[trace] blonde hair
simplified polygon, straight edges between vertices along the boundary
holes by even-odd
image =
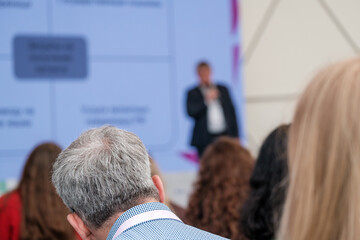
[[[307,240],[312,239],[323,240],[352,240],[360,236],[360,124],[360,58],[333,65],[321,71],[309,85],[303,94],[298,104],[290,132],[289,143],[289,188],[278,236],[279,240]]]

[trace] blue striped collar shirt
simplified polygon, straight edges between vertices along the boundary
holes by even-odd
[[[174,240],[178,239],[199,240],[204,239],[208,240],[225,239],[225,238],[207,232],[185,224],[178,219],[172,218],[158,218],[150,220],[146,220],[132,225],[115,238],[114,237],[122,225],[126,224],[130,218],[134,219],[138,215],[149,212],[153,212],[159,210],[163,210],[159,212],[170,212],[167,214],[172,214],[169,208],[164,204],[157,202],[152,202],[135,206],[122,214],[113,225],[106,240],[131,240],[140,239],[155,240],[168,239],[166,240],[174,239]]]

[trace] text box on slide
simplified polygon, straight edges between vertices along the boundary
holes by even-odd
[[[49,26],[47,21],[49,16],[48,11],[49,10],[48,5],[53,1],[45,0],[0,0],[0,56],[6,56],[10,60],[12,52],[13,37],[20,33],[27,34],[34,34],[32,33],[43,34],[48,33],[48,28]]]
[[[120,128],[136,133],[145,142],[146,146],[150,146],[168,148],[172,138],[172,133],[175,127],[172,119],[174,106],[172,106],[172,96],[173,92],[170,68],[170,62],[106,62],[94,63],[91,65],[92,73],[85,83],[80,81],[61,81],[56,84],[56,110],[57,118],[56,131],[57,139],[62,145],[67,146],[83,131],[90,128],[97,127],[107,124],[114,125]]]
[[[91,59],[95,58],[122,57],[149,58],[168,57],[170,54],[170,43],[169,32],[170,22],[169,18],[171,5],[170,1],[158,0],[138,0],[134,1],[114,0],[109,1],[99,0],[60,0],[53,1],[52,22],[52,30],[58,34],[78,34],[86,37],[89,41],[88,52]]]
[[[82,79],[87,76],[87,65],[86,42],[82,37],[63,37],[31,36],[16,36],[13,43],[14,65],[15,74],[19,79],[36,78],[77,78]]]
[[[25,150],[26,155],[34,145],[41,141],[53,139],[51,132],[52,117],[51,113],[53,108],[52,105],[53,91],[51,91],[51,83],[48,81],[19,81],[14,75],[12,69],[12,62],[8,61],[0,61],[0,137],[0,156],[5,153],[21,150]],[[85,82],[83,81],[74,81],[77,82]]]

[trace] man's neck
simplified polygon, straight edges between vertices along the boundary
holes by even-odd
[[[124,214],[124,212],[117,212],[108,219],[101,227],[97,229],[92,231],[93,235],[94,235],[95,239],[101,239],[105,240],[107,237],[113,225],[122,214]],[[138,202],[139,203],[135,206],[147,203],[156,202],[160,202],[154,198],[149,198]]]
[[[200,86],[202,88],[208,88],[214,85],[213,84],[212,82],[209,83],[201,83]]]

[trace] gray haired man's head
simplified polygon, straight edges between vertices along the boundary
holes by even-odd
[[[104,126],[99,128],[89,130],[85,132],[60,154],[53,166],[52,181],[58,193],[65,203],[71,210],[75,211],[86,224],[92,227],[97,228],[101,227],[111,216],[118,212],[123,212],[140,203],[143,199],[150,198],[158,199],[158,193],[152,181],[150,174],[150,163],[146,149],[141,141],[135,134],[110,126]]]

